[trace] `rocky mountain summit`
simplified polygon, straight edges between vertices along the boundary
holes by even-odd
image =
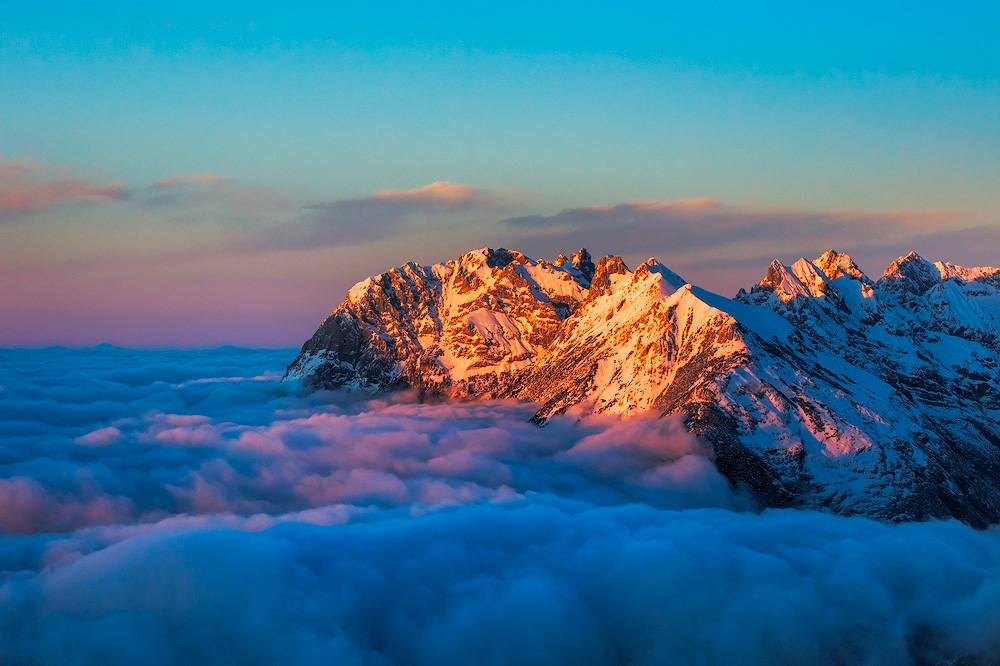
[[[359,282],[304,346],[285,376],[306,386],[380,392],[408,386],[428,394],[467,398],[520,398],[539,402],[537,422],[558,413],[686,414],[688,428],[712,444],[718,469],[734,484],[750,489],[763,506],[805,506],[890,520],[954,517],[980,527],[1000,520],[1000,269],[932,263],[913,253],[892,262],[877,281],[866,276],[848,255],[832,251],[787,266],[775,260],[760,283],[730,299],[693,286],[652,258],[631,271],[619,257],[605,256],[595,263],[587,250],[551,261],[535,261],[515,251],[484,248],[430,268],[411,263]]]

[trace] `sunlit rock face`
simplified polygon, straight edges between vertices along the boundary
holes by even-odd
[[[653,258],[631,271],[618,256],[593,260],[587,250],[549,262],[532,260],[517,252],[484,248],[430,268],[411,263],[360,282],[303,347],[285,376],[308,387],[345,388],[375,392],[407,387],[429,394],[459,398],[517,398],[539,402],[536,422],[554,414],[685,414],[688,429],[712,443],[717,466],[733,484],[750,489],[763,506],[807,506],[892,520],[953,516],[976,526],[1000,522],[1000,339],[1000,269],[934,264],[912,253],[893,262],[876,282],[864,274],[849,256],[831,250],[810,261],[802,258],[789,267],[775,260],[760,283],[732,300],[690,285]]]
[[[288,370],[286,377],[300,379],[306,386],[355,388],[373,392],[409,385],[435,394],[479,396],[483,385],[496,386],[498,381],[531,366],[560,332],[563,322],[581,306],[594,275],[594,266],[587,251],[554,262],[534,261],[517,252],[484,248],[466,254],[456,260],[427,267],[411,263],[365,280],[352,287],[344,303],[326,319]]]

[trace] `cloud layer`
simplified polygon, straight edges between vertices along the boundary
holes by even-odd
[[[663,512],[641,504],[604,508],[536,498],[504,506],[475,505],[419,517],[368,514],[346,525],[323,526],[289,523],[259,532],[220,525],[161,530],[130,536],[89,531],[46,544],[42,574],[18,574],[0,586],[0,600],[12,621],[0,627],[0,655],[5,662],[32,657],[48,663],[103,663],[610,664],[614,663],[769,664],[949,663],[957,655],[990,655],[1000,648],[996,629],[998,539],[952,524],[885,526],[867,521],[788,511],[753,515],[714,510]]]
[[[532,407],[509,403],[419,404],[404,395],[378,400],[330,392],[299,396],[276,382],[293,351],[138,352],[102,348],[0,351],[0,589],[0,663],[427,664],[508,663],[533,664],[861,664],[951,663],[955,658],[988,658],[1000,651],[1000,535],[949,522],[897,525],[797,511],[756,512],[718,476],[707,449],[675,420],[553,420],[543,429],[526,423]]]
[[[169,516],[223,513],[270,516],[341,504],[380,507],[453,505],[518,497],[530,492],[548,492],[601,504],[641,501],[662,507],[741,506],[709,460],[710,452],[675,419],[593,420],[582,423],[557,419],[543,430],[528,423],[534,408],[512,403],[418,404],[401,395],[389,402],[359,400],[348,395],[328,394],[298,397],[277,385],[279,363],[295,354],[230,351],[199,358],[197,353],[154,354],[102,349],[84,353],[86,363],[68,351],[12,352],[36,358],[6,367],[0,425],[6,434],[0,468],[0,527],[12,534],[35,534],[112,523],[155,522]],[[271,371],[249,376],[235,365],[249,353],[249,364],[269,362]],[[236,372],[240,375],[202,378],[201,373]]]

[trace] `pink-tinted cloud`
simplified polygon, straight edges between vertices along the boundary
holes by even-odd
[[[656,201],[632,201],[616,206],[598,206],[588,207],[589,210],[609,212],[620,211],[624,206],[636,211],[647,212],[660,211],[666,213],[718,211],[724,209],[725,205],[719,200],[708,197]]]
[[[510,402],[429,405],[411,402],[413,396],[397,395],[390,400],[361,400],[344,395],[297,396],[280,391],[275,375],[244,376],[255,358],[268,358],[279,368],[293,356],[230,350],[182,354],[147,352],[148,366],[135,368],[135,352],[112,350],[24,352],[24,359],[0,358],[6,400],[0,403],[0,449],[14,451],[7,437],[18,437],[17,453],[0,462],[0,503],[0,530],[34,533],[120,521],[155,522],[168,515],[226,512],[247,516],[259,513],[273,515],[339,505],[394,507],[428,507],[500,500],[533,492],[554,493],[585,501],[643,501],[658,506],[739,506],[742,502],[707,458],[711,450],[685,430],[678,418],[633,420],[552,418],[544,430],[528,422],[534,407]],[[84,364],[72,380],[52,380],[65,375],[65,359]],[[701,456],[701,468],[684,460]],[[200,370],[215,377],[191,377]],[[87,405],[80,404],[82,394],[91,397]]]
[[[385,238],[401,232],[414,220],[431,217],[437,222],[446,221],[459,214],[466,213],[496,214],[503,208],[500,200],[489,192],[469,186],[447,182],[435,182],[425,186],[408,190],[385,190],[366,197],[319,203],[308,206],[309,212],[297,220],[282,227],[258,236],[253,240],[253,246],[262,249],[310,249],[357,244]]]
[[[55,169],[23,161],[11,162],[0,160],[0,221],[12,220],[70,203],[103,203],[126,200],[131,196],[131,191],[120,182],[101,185],[84,179],[64,177]]]
[[[111,426],[96,429],[76,438],[76,442],[83,445],[95,447],[106,446],[121,440],[123,436],[118,427]]]
[[[72,497],[66,497],[45,487],[34,479],[23,477],[0,479],[0,532],[26,533],[67,530],[90,524],[110,524],[134,520],[135,514],[131,501],[125,497],[91,493],[84,491]]]
[[[387,201],[400,203],[417,204],[428,206],[438,206],[452,208],[456,207],[460,208],[480,206],[492,201],[490,195],[484,191],[467,185],[457,184],[446,181],[437,181],[424,186],[408,190],[382,190],[367,198],[376,201]]]

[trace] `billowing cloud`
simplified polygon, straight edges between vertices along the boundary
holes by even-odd
[[[120,182],[102,185],[83,179],[67,177],[58,169],[24,161],[11,162],[0,159],[0,222],[12,220],[70,203],[102,203],[126,200],[131,196],[131,191]]]
[[[754,512],[716,473],[708,450],[675,419],[552,419],[544,429],[526,423],[532,407],[513,403],[422,404],[403,394],[376,399],[337,393],[296,394],[276,382],[293,350],[135,351],[101,348],[0,351],[0,571],[0,663],[94,663],[617,664],[628,663],[855,664],[988,663],[1000,650],[1000,532],[975,530],[952,521],[896,525],[794,510]]]
[[[108,350],[93,352],[96,364],[76,375],[78,382],[88,371],[86,402],[76,387],[46,386],[75,355],[53,351],[37,353],[54,365],[50,371],[42,361],[6,372],[0,422],[12,447],[0,468],[0,524],[0,529],[27,535],[109,523],[158,521],[165,515],[227,512],[240,515],[289,513],[338,504],[385,507],[454,505],[559,489],[563,495],[598,503],[641,501],[664,507],[705,506],[749,506],[747,501],[733,495],[710,461],[711,452],[673,419],[591,420],[582,423],[557,418],[542,430],[528,423],[533,407],[509,403],[419,405],[400,394],[392,404],[329,394],[327,405],[297,397],[276,384],[276,374],[214,378],[196,377],[207,368],[226,367],[226,357],[247,355],[250,362],[275,361],[275,354],[238,352],[217,354],[206,367],[152,355],[146,368],[101,367],[99,358],[131,354]]]

